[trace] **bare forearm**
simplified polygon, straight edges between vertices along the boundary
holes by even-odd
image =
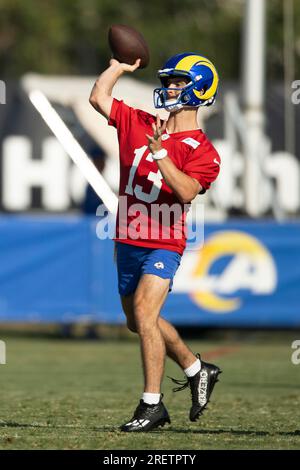
[[[110,115],[113,99],[111,95],[112,94],[112,90],[119,77],[124,73],[118,64],[119,63],[111,63],[110,67],[109,67],[99,76],[94,85],[89,99],[90,104],[99,112],[108,119],[109,115]]]
[[[140,63],[140,59],[136,60],[135,64],[131,65],[123,63],[119,63],[116,59],[110,59],[110,65],[98,78],[95,83],[91,93],[89,101],[92,106],[104,116],[107,118],[109,117],[113,100],[112,96],[111,96],[113,88],[120,76],[125,72],[134,72],[138,68]]]
[[[112,64],[99,76],[95,83],[91,93],[91,97],[96,95],[105,94],[110,96],[112,92],[114,86],[119,78],[123,74],[122,70],[118,64]]]
[[[164,179],[167,184],[173,191],[179,200],[183,203],[187,203],[191,202],[202,189],[200,183],[193,178],[187,175],[177,168],[172,161],[167,155],[166,157],[162,159],[157,161],[158,166],[162,174]]]

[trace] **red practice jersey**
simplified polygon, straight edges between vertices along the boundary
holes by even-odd
[[[124,102],[114,99],[108,124],[117,128],[120,153],[120,170],[119,203],[115,240],[137,246],[172,250],[182,254],[186,244],[185,222],[187,209],[187,205],[182,204],[171,189],[165,182],[157,164],[153,159],[149,150],[146,134],[153,135],[152,123],[156,123],[156,118],[147,112],[129,107]],[[167,151],[169,157],[179,170],[199,181],[204,191],[208,189],[218,175],[220,168],[220,157],[201,129],[162,135],[162,145]]]

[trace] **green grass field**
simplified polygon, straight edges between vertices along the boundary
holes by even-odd
[[[134,340],[110,341],[94,341],[1,337],[7,344],[7,365],[0,365],[1,394],[0,431],[0,449],[169,449],[300,449],[300,367],[291,363],[291,342],[299,337],[293,332],[283,335],[235,337],[213,340],[187,341],[194,351],[203,353],[203,357],[221,366],[223,372],[213,394],[209,408],[197,423],[189,423],[188,416],[190,397],[188,390],[173,394],[170,380],[165,378],[163,386],[164,400],[171,416],[172,424],[152,433],[129,435],[118,431],[118,426],[131,415],[140,397],[142,389],[139,348],[138,342]],[[166,375],[182,378],[181,370],[168,360],[166,364]]]

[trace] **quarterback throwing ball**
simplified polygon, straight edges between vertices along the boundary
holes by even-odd
[[[124,432],[146,432],[170,422],[169,414],[162,400],[161,388],[166,354],[184,370],[186,380],[172,380],[179,385],[175,391],[190,387],[192,402],[189,406],[189,419],[196,422],[206,406],[221,370],[216,366],[203,361],[199,354],[194,354],[183,341],[174,327],[159,315],[170,290],[186,244],[185,221],[190,202],[199,194],[205,193],[220,173],[220,156],[197,124],[197,111],[199,107],[213,105],[218,89],[218,74],[211,61],[197,53],[189,52],[172,56],[157,73],[162,85],[154,90],[154,104],[157,109],[164,108],[170,113],[167,120],[162,122],[158,115],[154,116],[142,110],[135,109],[112,97],[112,90],[119,77],[126,73],[133,73],[140,65],[139,59],[132,65],[111,59],[109,66],[97,79],[91,93],[90,103],[117,131],[120,153],[119,207],[116,232],[117,262],[119,289],[122,306],[127,319],[128,328],[139,335],[144,377],[144,389],[139,403],[132,417],[120,427]],[[169,210],[168,217],[164,217],[164,211]]]

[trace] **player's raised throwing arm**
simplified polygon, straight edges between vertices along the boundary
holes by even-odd
[[[121,75],[125,72],[133,72],[139,67],[140,63],[140,59],[136,60],[135,64],[131,65],[123,63],[121,63],[114,59],[110,59],[110,66],[99,76],[94,85],[89,99],[90,104],[101,114],[108,119],[110,115],[113,98],[111,95],[113,87]]]

